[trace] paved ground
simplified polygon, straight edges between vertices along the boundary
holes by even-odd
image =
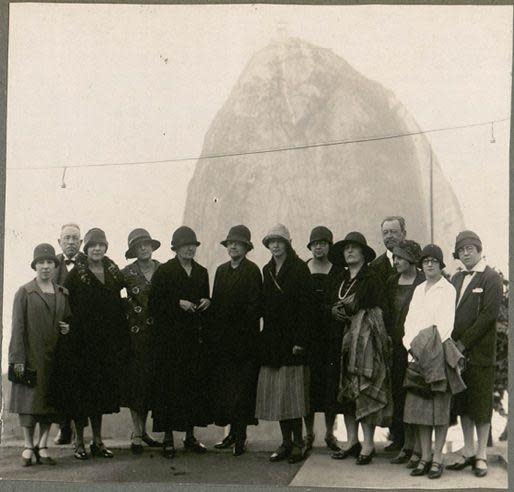
[[[337,461],[330,459],[327,448],[316,448],[307,460],[300,464],[292,465],[283,462],[272,464],[268,462],[269,453],[277,443],[262,442],[250,445],[248,454],[235,458],[227,451],[210,450],[206,455],[199,456],[179,450],[176,459],[168,461],[161,457],[158,452],[146,448],[142,456],[132,456],[126,446],[120,449],[120,443],[111,443],[116,456],[110,460],[98,458],[80,462],[73,458],[70,447],[53,447],[50,452],[58,461],[58,465],[53,467],[40,465],[23,468],[19,466],[20,447],[0,447],[0,480],[29,480],[59,482],[94,483],[116,482],[120,483],[135,482],[165,482],[169,484],[212,484],[278,486],[330,487],[354,489],[363,488],[377,489],[381,488],[419,490],[441,489],[452,490],[471,488],[507,489],[507,469],[496,457],[491,457],[488,477],[479,480],[468,470],[464,472],[446,472],[440,480],[429,480],[425,477],[417,478],[410,477],[406,469],[399,465],[390,465],[388,461],[391,455],[382,451],[382,444],[378,449],[378,454],[372,465],[359,467],[351,460]]]

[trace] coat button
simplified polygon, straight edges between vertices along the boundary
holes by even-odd
[[[135,334],[139,333],[140,329],[141,328],[137,325],[133,325],[130,330],[131,332]]]

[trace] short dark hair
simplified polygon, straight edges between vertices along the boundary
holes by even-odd
[[[402,232],[406,232],[406,222],[403,216],[387,216],[382,220],[381,224],[381,228],[382,228],[384,223],[388,221],[395,221],[395,220],[399,222]]]

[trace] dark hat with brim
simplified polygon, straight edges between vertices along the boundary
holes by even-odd
[[[439,263],[442,271],[446,266],[444,260],[443,253],[440,247],[434,244],[427,244],[423,249],[421,253],[419,263],[419,267],[422,268],[422,264],[424,259],[430,257],[435,258]]]
[[[323,226],[317,226],[312,229],[307,247],[308,249],[312,249],[311,248],[312,243],[319,241],[325,241],[329,243],[329,245],[333,245],[333,235],[331,231],[327,227]]]
[[[175,251],[182,246],[191,245],[199,246],[201,243],[197,239],[196,234],[190,227],[186,226],[182,226],[174,231],[171,242],[171,250]]]
[[[344,249],[349,244],[356,244],[362,249],[366,265],[376,258],[376,253],[368,244],[363,234],[355,231],[347,234],[344,240],[338,241],[332,246],[328,256],[330,262],[337,265],[344,266],[348,266],[344,257]]]
[[[137,245],[143,242],[147,241],[151,243],[152,251],[154,251],[159,248],[161,244],[160,241],[153,239],[148,232],[148,231],[142,228],[137,228],[130,232],[128,238],[128,248],[125,254],[125,259],[137,258],[136,249]]]
[[[92,228],[85,234],[84,239],[84,246],[83,251],[87,254],[88,247],[94,244],[104,244],[108,249],[108,243],[105,232],[99,228]]]
[[[480,238],[474,231],[467,230],[460,232],[457,236],[456,240],[455,249],[453,255],[455,259],[459,259],[458,250],[468,245],[475,245],[480,252],[482,249],[482,243]]]
[[[411,240],[402,240],[399,244],[394,247],[392,252],[395,256],[403,259],[407,261],[412,264],[418,264],[421,253],[421,249],[420,245],[416,242]]]
[[[253,249],[253,245],[251,241],[251,232],[246,226],[242,225],[237,225],[230,228],[229,232],[225,240],[221,241],[220,244],[227,248],[228,241],[235,241],[240,242],[246,245],[249,251]]]
[[[37,262],[45,260],[49,260],[53,261],[56,267],[59,265],[59,261],[55,253],[55,250],[51,244],[43,243],[36,246],[34,250],[33,256],[33,260],[31,263],[31,268],[35,271]]]

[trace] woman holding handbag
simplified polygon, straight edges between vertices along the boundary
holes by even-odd
[[[311,275],[308,267],[297,255],[293,249],[289,232],[285,226],[278,224],[269,231],[262,241],[272,254],[272,259],[263,267],[263,314],[264,324],[259,343],[261,368],[259,374],[257,390],[256,417],[263,420],[279,421],[282,434],[282,443],[269,459],[273,462],[288,459],[289,463],[296,463],[304,458],[305,447],[302,436],[302,418],[309,414],[309,371],[306,358],[314,307],[314,301]]]
[[[70,315],[67,290],[53,282],[53,273],[59,262],[51,245],[41,244],[35,247],[31,266],[36,272],[36,278],[21,287],[15,295],[12,320],[12,332],[9,350],[9,378],[12,382],[12,386],[9,412],[18,413],[24,436],[24,449],[22,455],[22,466],[32,465],[32,458],[35,457],[37,463],[54,465],[55,461],[48,455],[47,444],[51,423],[59,421],[56,410],[48,404],[47,396],[54,353],[60,331],[64,335],[69,331],[69,324],[65,322]],[[38,444],[34,447],[34,432],[36,423],[40,428]]]

